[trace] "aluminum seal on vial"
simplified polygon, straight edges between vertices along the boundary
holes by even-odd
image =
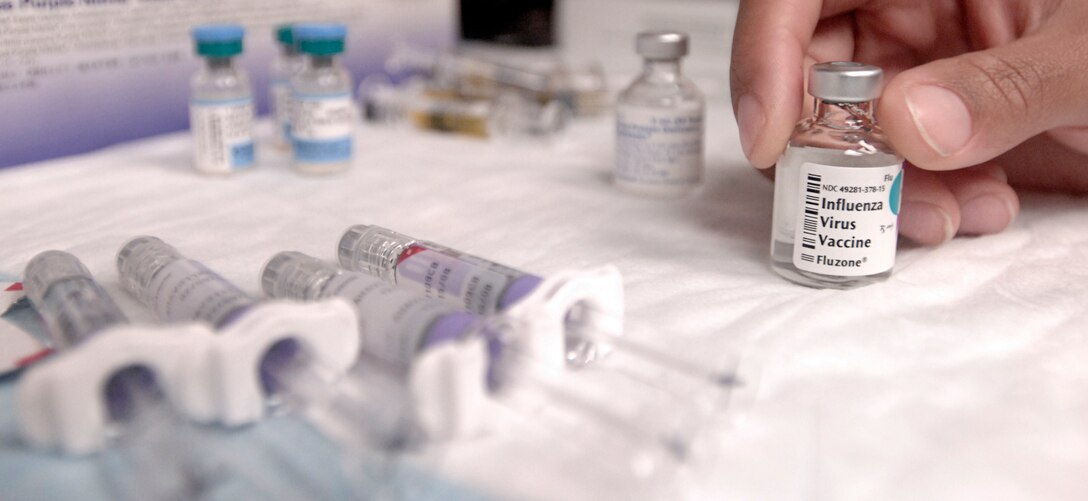
[[[25,270],[24,285],[27,295],[35,305],[41,305],[45,295],[51,285],[66,279],[77,278],[94,279],[89,271],[78,259],[66,252],[54,250],[49,250],[38,254],[29,261]]]
[[[882,91],[883,75],[882,69],[876,66],[855,62],[830,62],[813,65],[810,70],[808,88],[808,92],[815,97],[830,102],[855,103],[871,101],[879,97]]]
[[[120,250],[117,257],[117,266],[121,282],[124,288],[142,301],[146,303],[147,289],[156,272],[175,260],[184,259],[177,250],[157,237],[147,236],[139,236],[128,241]]]
[[[689,46],[689,40],[686,34],[678,32],[666,31],[662,32],[646,32],[638,34],[636,41],[636,53],[647,59],[658,60],[670,60],[682,58],[688,54]]]
[[[261,286],[266,295],[277,298],[286,298],[294,300],[315,300],[321,298],[321,293],[328,280],[337,275],[340,271],[336,266],[310,257],[298,252],[289,251],[279,253],[272,257],[261,271]]]
[[[338,255],[341,266],[354,271],[363,271],[387,281],[395,283],[395,269],[398,264],[397,260],[406,248],[417,241],[405,235],[378,226],[362,225],[356,225],[349,228],[340,239],[338,247]]]

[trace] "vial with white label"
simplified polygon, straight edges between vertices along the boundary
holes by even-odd
[[[639,33],[636,43],[637,52],[645,59],[643,72],[618,98],[616,113],[616,150],[614,184],[622,190],[638,194],[662,197],[678,197],[690,193],[701,185],[704,171],[703,141],[704,133],[705,98],[692,82],[682,75],[680,61],[688,52],[688,35],[676,32]]]
[[[290,79],[303,68],[305,62],[303,56],[298,52],[292,25],[281,25],[275,29],[275,39],[280,49],[279,53],[273,61],[270,70],[271,81],[270,86],[271,107],[275,126],[274,136],[276,145],[283,149],[291,146],[290,118],[289,111],[291,98]]]
[[[808,91],[815,97],[814,114],[798,124],[776,168],[771,254],[772,267],[777,273],[794,282],[811,287],[847,289],[884,280],[890,276],[894,264],[898,231],[897,222],[902,184],[902,158],[893,148],[873,117],[875,102],[882,90],[882,70],[875,66],[853,62],[832,62],[813,65],[809,73]]]
[[[338,172],[348,169],[352,163],[354,130],[357,117],[352,97],[353,86],[351,76],[337,61],[337,56],[343,52],[346,27],[340,24],[299,24],[294,26],[293,34],[299,50],[305,57],[304,68],[291,78],[291,105],[290,118],[295,170],[305,173],[318,174]]]
[[[195,27],[192,31],[196,53],[205,59],[205,66],[191,78],[190,123],[193,140],[193,165],[197,172],[223,175],[252,166],[254,162],[253,120],[254,110],[251,85],[245,72],[234,67],[232,59],[242,53],[244,29],[237,25],[207,25]]]
[[[370,275],[348,272],[332,264],[298,252],[282,252],[275,255],[262,269],[260,279],[262,288],[269,297],[298,300],[312,301],[333,297],[343,297],[351,301],[358,310],[363,350],[399,369],[407,369],[419,353],[433,346],[463,338],[480,322],[478,316],[462,311],[455,305],[396,287]]]

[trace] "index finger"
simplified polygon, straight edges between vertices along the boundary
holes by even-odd
[[[776,161],[787,141],[801,111],[804,79],[804,59],[820,19],[849,11],[866,2],[862,0],[742,0],[735,29],[730,72],[730,85],[734,109],[740,131],[742,147],[750,162],[760,168],[769,167]]]

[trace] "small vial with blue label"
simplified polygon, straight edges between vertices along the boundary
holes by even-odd
[[[291,25],[281,25],[275,29],[275,40],[280,49],[279,53],[273,61],[270,70],[271,77],[270,92],[270,102],[275,125],[275,145],[285,149],[291,147],[290,116],[289,112],[291,98],[290,79],[304,68],[305,60],[298,50]]]
[[[895,151],[873,117],[875,101],[881,93],[883,73],[879,67],[853,62],[830,62],[811,66],[807,90],[815,97],[814,114],[798,124],[776,168],[771,260],[773,269],[787,279],[809,287],[847,289],[888,279],[894,265],[898,232],[897,219],[900,203],[903,158]]]
[[[191,83],[190,124],[193,140],[193,166],[200,173],[224,175],[252,166],[255,158],[253,135],[254,106],[250,81],[244,72],[234,67],[233,58],[241,54],[243,49],[244,28],[237,25],[207,25],[194,28],[192,32],[197,54],[205,59],[205,66],[193,76]]]
[[[299,24],[294,26],[293,34],[299,50],[305,57],[305,67],[291,79],[291,105],[290,118],[295,170],[305,173],[321,174],[344,171],[351,166],[353,154],[353,139],[357,115],[352,96],[353,86],[351,76],[337,61],[337,56],[343,52],[346,29],[342,24]]]
[[[614,183],[619,189],[636,194],[666,198],[685,196],[701,186],[704,169],[704,132],[705,98],[692,82],[681,74],[680,60],[688,53],[688,35],[677,32],[648,32],[638,34],[636,42],[637,51],[644,59],[644,71],[618,98],[616,113],[616,143]]]

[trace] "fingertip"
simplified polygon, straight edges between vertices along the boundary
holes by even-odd
[[[950,214],[940,206],[932,203],[920,201],[904,201],[901,208],[898,225],[901,235],[921,245],[934,246],[939,245],[952,239],[956,232],[956,226]]]

